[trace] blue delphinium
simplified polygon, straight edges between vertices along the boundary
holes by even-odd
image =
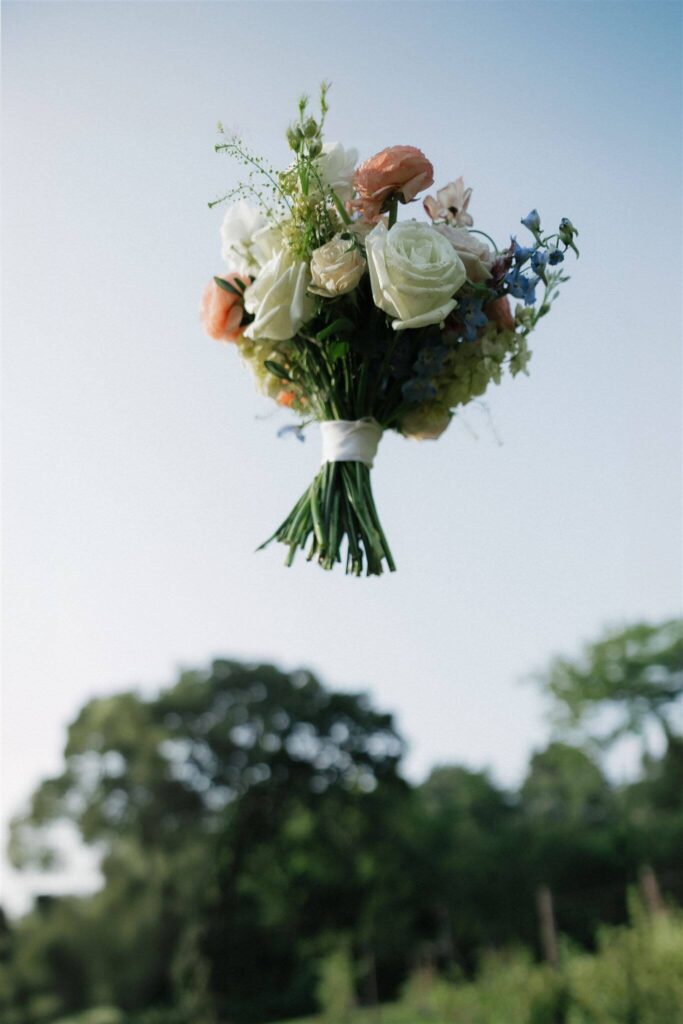
[[[456,312],[457,319],[462,322],[464,329],[464,336],[466,340],[472,342],[476,340],[479,329],[487,325],[488,320],[482,309],[483,301],[482,299],[471,297],[465,297],[460,300]]]
[[[414,370],[416,375],[421,378],[433,378],[437,376],[442,372],[446,358],[448,354],[448,349],[442,345],[426,345],[420,351],[414,366]]]
[[[549,255],[548,251],[537,248],[533,253],[531,257],[531,264],[534,271],[539,274],[542,274],[549,261]]]
[[[298,425],[287,425],[278,429],[277,434],[278,439],[291,435],[295,436],[300,442],[305,442],[305,437],[302,426],[297,424]]]
[[[402,391],[404,397],[409,403],[419,404],[433,400],[436,395],[436,388],[430,380],[421,377],[410,380],[403,384]]]
[[[564,253],[560,249],[556,247],[552,247],[549,251],[549,256],[548,261],[550,265],[556,265],[564,261]]]
[[[533,208],[521,221],[522,224],[535,234],[540,231],[540,216],[537,210]]]
[[[517,264],[521,266],[525,262],[532,256],[534,249],[520,245],[514,236],[513,236],[511,240],[513,244],[513,256]]]
[[[536,300],[535,291],[539,278],[537,277],[532,278],[522,274],[519,268],[515,267],[508,272],[505,277],[505,282],[508,287],[509,294],[516,298],[522,299],[526,305],[533,305]]]

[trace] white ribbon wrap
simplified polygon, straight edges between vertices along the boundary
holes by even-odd
[[[356,421],[337,420],[320,422],[322,440],[322,463],[331,462],[361,462],[371,469],[383,431],[379,423],[372,418],[367,417]]]

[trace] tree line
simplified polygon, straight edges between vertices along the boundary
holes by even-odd
[[[46,1024],[66,1014],[106,1003],[123,1009],[134,1022],[258,1024],[313,1012],[322,963],[341,944],[350,954],[360,999],[370,1005],[392,998],[415,968],[471,975],[481,952],[521,944],[550,959],[557,932],[590,949],[600,925],[626,921],[628,887],[640,883],[682,901],[683,803],[683,623],[672,621],[609,632],[572,659],[556,658],[538,680],[550,702],[556,731],[547,747],[532,754],[523,783],[515,791],[499,786],[486,772],[455,765],[436,766],[424,782],[412,786],[401,773],[405,745],[391,714],[375,708],[367,695],[329,691],[312,673],[218,659],[208,668],[183,672],[174,684],[149,698],[132,691],[88,701],[69,728],[62,772],[38,786],[26,812],[12,824],[11,856],[16,866],[56,870],[60,854],[59,829],[67,821],[85,843],[101,852],[102,887],[91,896],[38,898],[33,910],[17,921],[0,918],[0,1011],[9,1024]],[[625,735],[641,737],[643,768],[635,781],[615,785],[604,771],[603,754]]]

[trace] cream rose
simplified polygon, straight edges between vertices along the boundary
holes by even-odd
[[[471,233],[466,228],[456,227],[446,224],[437,224],[432,227],[450,242],[464,264],[468,280],[474,283],[482,282],[487,280],[491,277],[490,269],[495,257],[489,246]]]
[[[343,295],[353,290],[358,284],[366,269],[367,263],[351,239],[337,235],[330,241],[313,252],[310,265],[312,281],[309,291],[327,297]]]
[[[311,318],[315,310],[314,300],[306,293],[311,279],[308,264],[294,258],[287,250],[283,249],[264,265],[255,281],[246,289],[244,295],[244,308],[256,317],[244,331],[246,337],[256,341],[268,340],[283,341],[292,338],[306,321]]]
[[[464,265],[451,244],[431,226],[413,221],[397,223],[390,229],[380,222],[367,237],[365,244],[374,302],[394,319],[392,326],[395,330],[420,327],[443,321],[456,305],[453,296],[467,280]]]

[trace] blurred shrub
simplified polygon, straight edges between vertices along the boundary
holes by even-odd
[[[412,974],[404,989],[402,1006],[413,1014],[413,1020],[439,1024],[562,1024],[672,1024],[683,1021],[683,912],[671,910],[649,917],[633,899],[630,926],[600,929],[597,952],[590,954],[565,948],[560,972],[544,964],[534,964],[530,952],[523,950],[488,953],[483,957],[475,981],[459,984],[445,981],[429,968],[421,968]]]
[[[356,1001],[352,959],[348,942],[339,945],[321,961],[319,981],[317,988],[318,1004],[324,1024],[345,1024],[350,1021]]]
[[[124,1013],[114,1007],[104,1007],[96,1007],[82,1013],[64,1018],[60,1018],[55,1024],[127,1024]]]
[[[566,974],[572,997],[568,1024],[667,1024],[683,1020],[683,914],[671,910],[649,918],[635,903],[632,907],[633,926],[629,928],[605,928],[600,931],[596,955],[575,954],[566,965]]]
[[[549,1024],[556,1024],[558,1010],[564,998],[562,984],[556,973],[546,966],[534,964],[530,953],[524,950],[510,950],[502,952],[489,952],[484,956],[475,982],[452,983],[440,978],[430,968],[422,968],[412,974],[404,990],[404,1003],[414,1011],[416,1018],[447,1024]]]

